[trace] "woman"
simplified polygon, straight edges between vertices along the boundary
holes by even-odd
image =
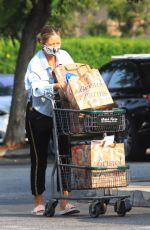
[[[40,36],[39,41],[42,47],[40,51],[36,53],[29,63],[25,77],[25,87],[28,93],[29,100],[27,105],[26,116],[26,130],[30,145],[31,165],[31,190],[34,197],[34,208],[33,213],[38,214],[43,214],[45,208],[44,205],[43,197],[42,195],[45,189],[45,176],[47,164],[47,156],[49,141],[52,134],[53,125],[52,114],[52,109],[50,101],[46,98],[56,93],[56,91],[60,89],[60,85],[54,81],[52,72],[55,67],[60,64],[69,64],[73,63],[71,56],[65,51],[60,49],[61,45],[61,39],[59,30],[46,25],[41,32]],[[66,200],[61,200],[60,205],[61,210],[60,213],[63,214],[76,213],[80,211],[73,205]],[[66,145],[66,141],[62,140],[62,142],[60,145],[60,152],[65,150]],[[69,191],[65,190],[63,195],[67,196]]]

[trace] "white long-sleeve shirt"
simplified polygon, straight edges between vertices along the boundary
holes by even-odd
[[[29,101],[32,96],[32,107],[39,112],[43,114],[48,116],[52,116],[52,110],[50,101],[45,97],[49,97],[55,93],[54,90],[54,79],[52,75],[52,69],[49,65],[43,50],[39,50],[31,60],[28,65],[27,71],[25,75],[25,88],[28,92],[28,95]],[[56,65],[63,64],[71,64],[74,62],[70,55],[64,50],[60,50],[57,54],[56,59]]]

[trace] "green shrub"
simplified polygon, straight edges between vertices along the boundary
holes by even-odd
[[[91,65],[93,67],[97,68],[103,64],[110,60],[112,55],[118,55],[130,53],[150,53],[150,41],[147,39],[117,38],[112,38],[91,37],[87,37],[85,38],[74,38],[64,39],[63,44],[62,44],[64,49],[68,50],[76,62],[86,63]]]
[[[64,38],[62,41],[62,48],[66,50],[70,53],[73,58],[75,62],[86,63],[95,68],[97,68],[103,64],[110,60],[112,55],[118,55],[130,53],[150,53],[150,39],[145,39],[135,38],[137,39],[130,38],[98,37],[85,37],[83,38]],[[19,42],[17,41],[12,42],[10,39],[5,39],[1,38],[0,41],[0,73],[14,73],[15,69],[17,55],[19,47]],[[40,48],[38,44],[38,48]]]
[[[0,48],[1,46],[0,53],[0,73],[14,73],[15,69],[17,55],[19,47],[19,42],[17,41],[13,41],[10,39],[6,39],[0,38]]]

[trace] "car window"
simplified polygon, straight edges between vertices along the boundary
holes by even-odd
[[[141,73],[143,82],[143,84],[145,88],[150,87],[150,62],[144,62],[146,63],[141,63],[140,66]]]
[[[107,64],[103,66],[99,69],[100,73],[102,76],[106,84],[108,85],[109,82],[112,74],[116,68],[117,64],[112,62],[112,63]]]
[[[141,83],[137,69],[136,64],[129,62],[119,62],[117,66],[113,73],[112,74],[111,78],[108,84],[108,88],[110,89],[113,88],[130,88],[141,87]]]
[[[0,77],[0,96],[7,96],[12,95],[13,87],[14,79],[13,75],[9,74],[1,74]]]

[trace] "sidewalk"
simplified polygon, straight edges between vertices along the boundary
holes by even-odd
[[[21,149],[9,150],[0,151],[0,164],[12,164],[16,163],[20,164],[29,163],[30,161],[29,148],[25,148]]]
[[[128,187],[118,189],[118,195],[130,195],[131,197],[131,201],[133,202],[133,206],[144,207],[150,207],[150,162],[128,162],[126,163],[130,165],[130,173],[131,181]],[[29,148],[24,148],[26,149],[10,150],[5,152],[1,152],[0,155],[0,164],[6,164],[17,163],[19,164],[30,163],[29,150]],[[92,196],[93,195],[95,194],[95,189],[90,192]],[[53,159],[49,160],[49,164],[53,164]],[[96,196],[100,196],[99,191],[98,189]]]
[[[150,207],[150,178],[149,181],[140,181],[132,182],[125,188],[119,188],[119,195],[130,195],[131,199],[132,203],[133,201],[133,206],[142,207]]]
[[[139,206],[150,207],[150,162],[131,162],[127,163],[130,167],[130,178],[131,182],[130,182],[128,187],[124,188],[120,188],[119,191],[122,195],[123,193],[129,195],[130,195],[132,200],[133,200],[133,205],[135,206]]]

